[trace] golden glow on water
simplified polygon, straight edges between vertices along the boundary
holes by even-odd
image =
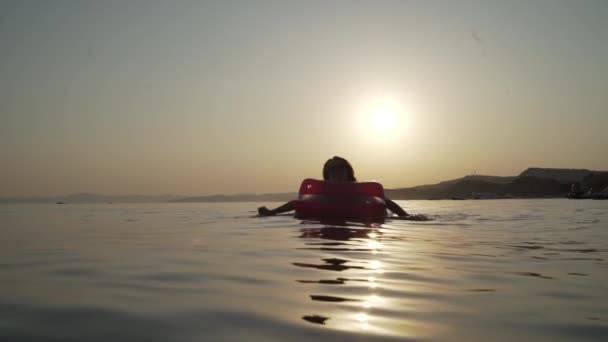
[[[362,306],[365,308],[370,308],[374,305],[378,304],[381,300],[380,297],[374,294],[372,294],[363,301],[361,305]]]
[[[370,267],[373,269],[380,269],[382,267],[382,263],[381,262],[377,260],[374,260],[370,262]]]
[[[305,334],[326,334],[330,340],[376,340],[384,336],[398,340],[491,341],[501,327],[514,327],[500,332],[500,340],[590,340],[602,341],[604,335],[605,289],[595,285],[608,281],[603,267],[608,259],[605,224],[608,219],[605,201],[519,200],[515,201],[426,202],[423,213],[437,206],[448,206],[439,222],[419,223],[392,221],[381,227],[328,227],[300,222],[284,216],[265,219],[233,219],[235,211],[245,213],[252,204],[204,204],[128,205],[110,209],[107,205],[41,206],[25,205],[0,207],[0,216],[12,218],[13,226],[8,228],[1,242],[3,301],[23,303],[14,310],[4,304],[5,312],[15,312],[16,337],[22,336],[24,326],[33,331],[22,340],[34,340],[43,334],[64,335],[64,326],[88,326],[86,333],[105,334],[90,323],[101,316],[93,312],[74,318],[74,310],[50,312],[49,307],[94,307],[118,322],[132,316],[116,329],[153,341],[157,325],[163,326],[175,317],[185,317],[174,340],[191,339],[193,332],[202,337],[211,329],[220,328],[230,335],[237,322],[246,334],[280,334],[281,339],[303,339]],[[55,328],[39,322],[48,316],[58,321]],[[451,222],[451,213],[473,217]],[[589,331],[599,331],[597,338],[590,338]],[[240,314],[217,315],[218,310]],[[0,334],[13,329],[5,324]],[[538,324],[530,329],[530,316]],[[158,315],[161,320],[150,320],[151,314]],[[477,222],[482,214],[491,219]],[[235,337],[221,333],[218,339]],[[518,217],[512,227],[506,222]],[[377,255],[368,247],[378,246]],[[420,205],[412,200],[408,207]]]
[[[446,317],[475,315],[469,307],[487,301],[492,304],[492,297],[501,291],[493,280],[485,281],[486,286],[459,280],[458,275],[474,273],[473,269],[462,270],[457,267],[470,256],[471,251],[464,249],[458,239],[460,232],[440,230],[440,234],[430,225],[411,225],[400,232],[389,223],[384,227],[363,228],[359,227],[330,227],[302,229],[301,238],[307,239],[303,245],[298,246],[300,251],[314,251],[294,264],[305,269],[302,274],[307,274],[308,297],[314,301],[305,313],[304,320],[334,330],[359,334],[365,337],[390,336],[416,339],[437,336],[465,340],[471,332],[460,329],[461,335],[451,335],[451,323],[446,323]],[[484,245],[476,250],[472,258],[491,262],[496,254],[493,245]],[[502,277],[493,269],[477,272],[477,276]],[[437,244],[425,242],[439,240],[444,241],[444,248],[437,250]],[[500,304],[493,304],[492,310],[500,310]],[[493,264],[496,269],[504,266]],[[546,278],[535,277],[535,281]],[[524,273],[533,276],[537,273]]]
[[[377,292],[380,288],[376,277],[370,275],[365,278],[367,287],[369,288],[369,294],[365,297],[362,298],[359,306],[363,311],[358,312],[353,316],[359,329],[366,332],[371,330],[378,332],[386,329],[375,326],[373,311],[375,307],[382,307],[386,306],[381,296]],[[369,247],[374,259],[368,261],[366,269],[369,271],[380,274],[384,272],[384,263],[380,260],[375,258],[377,252],[385,246],[376,239],[382,235],[375,232],[371,232],[366,235],[370,238],[363,242]]]
[[[369,316],[366,313],[362,312],[355,315],[355,319],[360,323],[359,328],[363,330],[367,330],[370,329],[370,325],[368,321],[369,320]]]
[[[382,244],[380,242],[373,240],[369,240],[367,244],[369,248],[374,249],[378,249],[382,247]]]
[[[356,320],[360,322],[366,322],[368,321],[368,317],[366,313],[357,313],[359,314],[355,315]]]
[[[366,279],[368,280],[367,285],[368,287],[373,289],[378,287],[378,284],[376,282],[376,278],[371,276]]]

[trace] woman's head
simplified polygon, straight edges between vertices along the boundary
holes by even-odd
[[[347,160],[338,156],[334,156],[325,163],[323,169],[323,176],[324,180],[339,181],[356,182],[353,168]]]

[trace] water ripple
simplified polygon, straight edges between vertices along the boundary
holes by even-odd
[[[410,210],[431,215],[436,221],[416,222],[388,219],[385,225],[370,227],[362,225],[335,226],[296,220],[288,215],[254,219],[251,203],[138,205],[27,206],[7,207],[1,217],[11,219],[0,233],[0,341],[83,341],[312,340],[462,340],[473,341],[500,340],[576,340],[603,341],[608,333],[608,305],[605,300],[608,280],[608,232],[602,224],[608,220],[607,202],[554,200],[499,200],[495,201],[411,201],[402,203]]]

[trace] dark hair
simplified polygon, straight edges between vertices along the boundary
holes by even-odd
[[[324,180],[328,180],[329,179],[330,169],[330,164],[334,163],[339,165],[343,167],[347,170],[348,181],[352,182],[356,182],[356,179],[354,175],[354,170],[350,163],[345,159],[337,156],[334,156],[334,157],[326,161],[323,168],[323,176]]]

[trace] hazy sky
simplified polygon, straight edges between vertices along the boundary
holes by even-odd
[[[296,191],[303,177],[320,177],[323,162],[336,154],[351,160],[359,179],[377,179],[389,188],[436,182],[469,174],[516,175],[528,166],[608,169],[608,1],[208,1],[0,1],[0,196],[65,194],[70,192],[207,194],[216,193]],[[393,121],[386,127],[368,122],[370,114],[383,110]]]

